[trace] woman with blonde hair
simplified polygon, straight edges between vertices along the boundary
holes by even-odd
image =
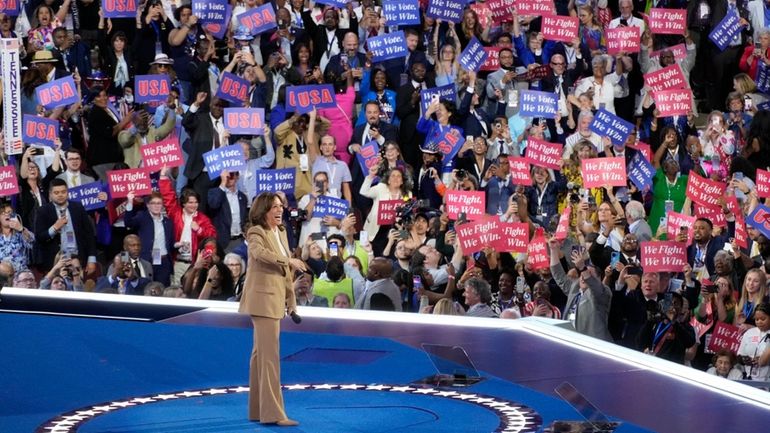
[[[451,299],[446,298],[442,298],[437,301],[433,308],[432,314],[437,315],[458,315],[457,311],[455,308],[454,304]]]
[[[754,319],[754,311],[759,304],[768,302],[768,297],[767,278],[765,274],[761,269],[756,268],[748,271],[744,279],[743,285],[740,298],[736,307],[736,315],[733,324],[740,327],[744,330],[749,329],[756,326]]]

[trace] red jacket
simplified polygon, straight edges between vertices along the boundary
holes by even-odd
[[[174,226],[174,238],[175,242],[179,242],[184,227],[184,223],[182,215],[183,211],[176,196],[171,180],[167,178],[161,178],[159,182],[160,190],[166,211]],[[216,238],[216,230],[208,217],[201,212],[196,212],[193,217],[193,221],[197,223],[199,227],[197,231],[191,230],[191,244],[192,258],[193,262],[196,260],[199,240],[209,237]],[[173,256],[176,258],[176,251]]]
[[[755,48],[753,45],[748,45],[750,46],[745,47],[742,55],[739,62],[739,69],[744,72],[748,74],[752,79],[752,80],[756,80],[757,76],[758,68],[759,61],[762,61],[761,58],[753,58],[753,62],[749,66],[748,59],[753,52]]]

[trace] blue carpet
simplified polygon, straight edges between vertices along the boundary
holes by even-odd
[[[5,347],[0,361],[0,433],[33,432],[46,421],[81,408],[129,400],[137,397],[200,390],[221,390],[246,385],[252,337],[251,330],[12,314],[0,314],[0,339]],[[246,422],[246,389],[221,395],[217,391],[145,404],[140,402],[121,410],[113,409],[82,424],[78,432],[196,433],[203,432],[289,431],[328,432],[473,432],[494,431],[500,424],[499,413],[456,397],[419,394],[392,389],[355,391],[335,389],[297,389],[284,391],[287,413],[302,424],[289,430]],[[405,385],[434,373],[431,363],[420,351],[387,339],[283,332],[281,342],[282,369],[283,384],[374,384]],[[555,419],[577,419],[577,414],[565,403],[517,385],[493,377],[461,392],[490,396],[526,405],[540,414],[546,424]],[[617,432],[642,432],[637,428],[626,424]]]

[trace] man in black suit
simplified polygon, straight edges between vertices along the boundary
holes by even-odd
[[[415,63],[422,63],[427,68],[431,67],[424,52],[417,49],[420,38],[419,33],[414,28],[409,28],[404,31],[404,35],[408,51],[407,57],[388,60],[382,63],[386,70],[388,82],[397,89],[407,83],[413,67]]]
[[[366,61],[366,55],[358,51],[359,43],[358,35],[348,31],[344,36],[342,46],[344,50],[340,53],[332,56],[324,71],[324,74],[331,72],[336,77],[341,77],[343,73],[350,69],[364,69]],[[360,88],[360,78],[355,78],[356,82],[356,89]]]
[[[217,233],[217,241],[220,247],[228,253],[232,251],[244,241],[242,226],[247,220],[247,214],[248,200],[245,194],[237,189],[239,172],[229,172],[225,170],[221,174],[219,187],[209,189],[207,200],[212,221]]]
[[[406,162],[413,167],[417,167],[421,165],[421,155],[418,146],[424,142],[425,136],[417,131],[417,124],[421,115],[420,104],[420,92],[422,90],[434,87],[435,83],[431,79],[426,77],[427,68],[426,63],[420,62],[414,62],[410,68],[411,80],[398,89],[396,97],[396,114],[401,120],[400,126],[399,141],[402,145],[402,150],[403,156]]]
[[[491,122],[495,119],[481,107],[480,103],[484,98],[483,93],[484,87],[483,83],[476,83],[476,72],[469,72],[469,82],[467,88],[463,89],[461,93],[460,102],[458,113],[462,121],[461,125],[466,136],[481,137],[479,136],[489,137],[491,134]],[[503,109],[495,114],[504,116],[505,112],[505,104],[496,104]]]
[[[228,134],[225,129],[222,117],[224,108],[229,104],[225,101],[213,96],[208,111],[200,109],[208,96],[205,92],[198,92],[195,101],[184,116],[181,124],[187,131],[190,137],[185,150],[189,155],[184,173],[193,189],[201,197],[207,197],[208,190],[216,186],[216,182],[210,180],[203,160],[203,154],[214,149],[228,145],[227,140]],[[201,200],[199,210],[206,212],[206,202]]]
[[[570,105],[567,101],[567,95],[569,95],[569,90],[574,84],[574,75],[570,73],[566,73],[566,62],[565,57],[561,54],[554,54],[550,60],[550,71],[548,75],[541,80],[541,91],[547,92],[556,93],[559,99],[558,108],[561,117],[559,122],[560,128],[556,128],[556,123],[554,119],[546,119],[546,125],[549,130],[550,136],[554,138],[552,141],[563,143],[567,135],[575,129],[571,128],[567,124]],[[583,62],[577,62],[577,67],[571,71],[574,72],[579,69],[578,76],[582,71]]]
[[[111,271],[108,275],[100,277],[97,281],[93,291],[103,293],[122,294],[144,296],[144,288],[151,280],[137,275],[134,267],[132,265],[128,253],[124,252],[115,256],[110,267]]]
[[[415,195],[418,199],[430,201],[430,207],[434,209],[439,209],[443,200],[436,188],[436,181],[439,180],[442,173],[441,160],[441,155],[436,145],[431,145],[425,146],[424,143],[421,147],[422,163],[416,175],[415,184]]]
[[[96,271],[96,255],[95,232],[93,222],[88,216],[83,206],[78,202],[68,202],[68,187],[65,181],[57,178],[52,180],[50,186],[50,202],[41,206],[37,212],[34,228],[36,242],[40,252],[41,260],[41,269],[50,269],[53,265],[56,254],[62,251],[73,256],[78,257],[81,263],[87,262],[86,273],[91,274]]]
[[[323,26],[318,26],[315,22],[311,15],[311,10],[307,9],[302,12],[302,20],[305,29],[309,34],[314,46],[313,55],[313,63],[321,66],[321,69],[324,70],[332,57],[343,51],[342,42],[346,33],[351,32],[358,35],[358,22],[356,16],[352,11],[353,10],[352,3],[348,3],[347,7],[350,18],[348,29],[339,29],[339,13],[337,9],[330,7],[325,8],[323,16]]]
[[[693,243],[687,249],[688,263],[692,268],[697,280],[701,280],[706,277],[704,271],[710,276],[715,274],[715,268],[714,257],[718,250],[722,250],[725,244],[730,238],[735,236],[735,219],[733,215],[728,213],[727,217],[728,225],[727,233],[716,237],[712,235],[713,223],[707,218],[698,218],[693,225]],[[676,240],[681,242],[686,240],[687,232],[680,232]]]
[[[135,231],[139,238],[140,246],[139,257],[152,265],[153,280],[161,282],[166,285],[170,285],[170,280],[173,269],[170,253],[173,251],[174,237],[173,222],[163,214],[163,200],[160,192],[153,192],[147,199],[147,209],[139,211],[134,207],[134,194],[130,192],[127,198],[126,209],[124,220],[126,227]]]

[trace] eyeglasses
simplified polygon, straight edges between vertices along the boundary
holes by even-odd
[[[551,62],[551,65],[556,66],[563,66],[566,64],[563,62]]]
[[[69,157],[68,156],[67,161],[79,161],[82,159],[79,157]]]
[[[239,263],[227,263],[226,266],[231,267],[241,267],[241,264]]]

